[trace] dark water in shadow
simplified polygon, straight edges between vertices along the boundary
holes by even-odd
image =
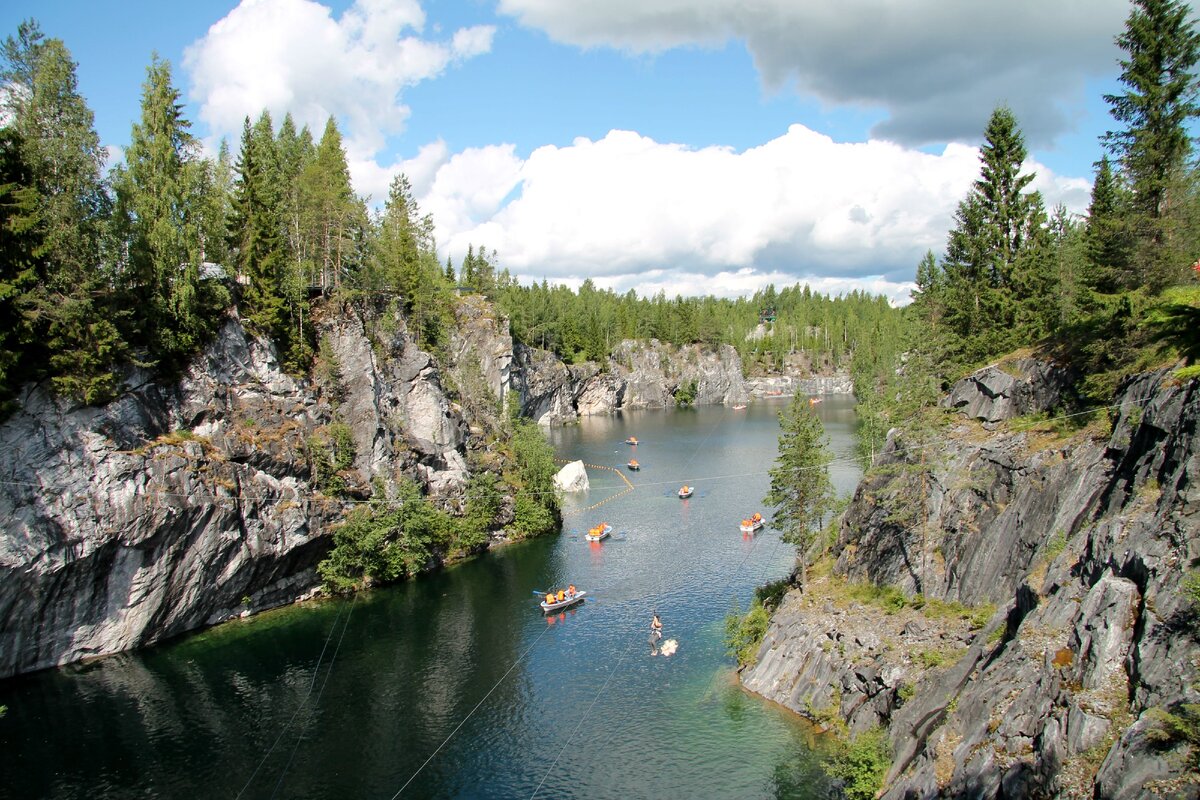
[[[823,789],[808,727],[795,716],[740,690],[721,642],[724,616],[736,602],[745,608],[755,586],[788,574],[794,557],[769,528],[750,538],[738,530],[739,519],[762,507],[779,432],[775,414],[786,401],[761,401],[742,411],[711,407],[682,412],[638,412],[596,419],[550,433],[560,456],[618,469],[637,487],[605,503],[627,486],[615,471],[590,469],[591,491],[567,500],[564,535],[511,546],[433,576],[357,598],[292,607],[227,625],[161,648],[3,682],[0,699],[10,710],[0,721],[0,797],[107,798],[458,798],[817,797]],[[846,398],[828,398],[818,408],[839,456],[832,474],[842,494],[851,490],[859,472],[849,462],[854,411]],[[531,591],[568,582],[594,593],[582,606],[546,620]],[[662,615],[665,637],[680,643],[672,658],[650,657],[647,636],[651,612]],[[597,544],[583,541],[583,531],[602,520],[613,524],[619,536]],[[635,449],[621,443],[629,434],[639,437],[637,474],[622,467]],[[696,496],[681,502],[674,493],[684,481],[697,487]],[[789,773],[786,790],[772,778],[778,769]]]

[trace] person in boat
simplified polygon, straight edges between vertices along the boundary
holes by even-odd
[[[545,601],[548,604],[553,604],[556,602],[554,593],[555,592],[551,591],[546,594]]]
[[[752,522],[757,523],[762,520],[761,513],[755,512],[752,517]]]
[[[573,585],[569,585],[568,590],[567,588],[566,596],[568,599],[573,598],[576,594],[576,587]]]
[[[658,643],[662,637],[662,624],[659,616],[656,611],[651,618],[650,629],[649,643],[651,647],[651,655],[658,655]]]
[[[560,588],[557,592],[557,601],[560,602],[564,601],[566,598],[566,591]]]

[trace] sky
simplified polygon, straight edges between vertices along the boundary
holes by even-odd
[[[224,137],[236,153],[243,119],[268,109],[277,125],[288,112],[319,135],[331,114],[343,135],[356,192],[378,207],[397,173],[407,174],[422,209],[434,217],[440,257],[459,264],[469,245],[483,246],[523,282],[545,280],[577,286],[586,278],[621,293],[737,296],[802,282],[826,294],[862,290],[906,303],[918,261],[926,251],[942,253],[956,206],[979,175],[978,145],[991,110],[1005,104],[1016,113],[1030,151],[1027,166],[1048,205],[1084,213],[1102,133],[1113,127],[1103,95],[1117,91],[1120,53],[1114,42],[1131,8],[1126,0],[844,0],[373,0],[192,0],[185,4],[156,1],[0,0],[0,35],[14,35],[21,19],[36,18],[46,36],[62,39],[78,63],[79,88],[94,112],[100,138],[118,160],[138,115],[142,85],[153,53],[169,61],[193,131],[212,153]]]

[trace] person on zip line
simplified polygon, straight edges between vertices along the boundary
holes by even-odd
[[[649,642],[651,649],[651,655],[658,655],[658,650],[657,644],[662,638],[662,624],[658,614],[655,611],[650,624],[650,631]]]

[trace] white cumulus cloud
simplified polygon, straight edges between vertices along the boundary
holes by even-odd
[[[244,0],[184,52],[184,67],[191,79],[190,93],[199,105],[199,115],[214,137],[228,136],[236,141],[245,115],[254,119],[266,108],[277,121],[289,110],[299,124],[307,124],[318,137],[328,116],[333,115],[343,124],[349,159],[363,161],[382,149],[388,136],[401,132],[411,111],[401,100],[403,89],[441,74],[450,64],[489,52],[494,34],[493,26],[476,26],[455,31],[448,42],[421,38],[426,15],[415,0],[358,0],[337,19],[328,7],[312,0]]]
[[[978,150],[953,143],[934,155],[887,142],[843,143],[795,124],[784,135],[744,152],[718,147],[698,149],[656,141],[633,132],[613,131],[598,141],[580,138],[567,147],[543,146],[522,160],[507,146],[472,149],[444,157],[421,196],[422,207],[434,215],[442,251],[460,261],[469,244],[498,250],[502,267],[527,280],[548,279],[574,285],[588,277],[618,291],[637,286],[639,293],[738,295],[766,285],[806,281],[823,291],[868,290],[899,300],[907,295],[916,264],[927,249],[941,253],[955,208],[979,173]],[[1079,212],[1088,202],[1089,182],[1055,175],[1031,163],[1049,207],[1061,202]]]

